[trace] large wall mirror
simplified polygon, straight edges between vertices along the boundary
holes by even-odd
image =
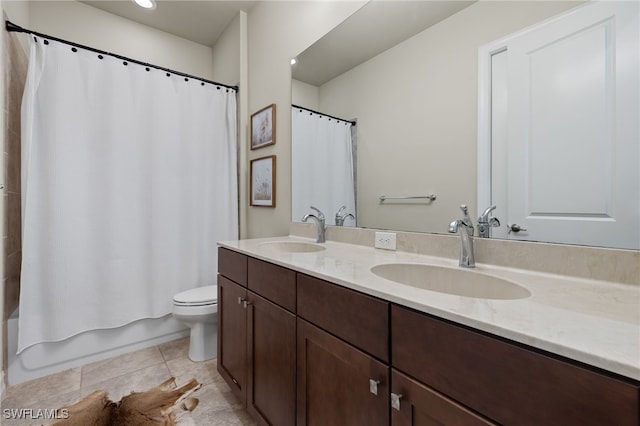
[[[355,215],[357,226],[415,232],[446,233],[450,222],[460,216],[460,204],[466,204],[475,217],[491,203],[507,204],[508,200],[490,195],[478,173],[492,174],[491,154],[487,157],[478,146],[479,99],[479,50],[495,41],[585,6],[581,2],[497,1],[466,2],[460,1],[371,1],[320,40],[297,56],[298,61],[292,68],[292,104],[350,121],[355,120],[356,157],[353,166],[355,177]],[[638,188],[630,190],[632,212],[635,216],[635,238],[592,243],[561,234],[542,238],[524,232],[507,234],[511,220],[501,217],[507,206],[501,205],[492,213],[503,223],[493,237],[639,249],[638,220]],[[627,164],[627,176],[638,178],[638,155]],[[426,197],[419,198],[379,200],[381,195],[392,197]],[[572,175],[572,162],[566,166],[566,175]],[[638,99],[630,99],[632,110],[637,107]],[[598,40],[599,35],[587,34],[591,41]],[[605,38],[612,35],[606,27],[602,33]],[[295,205],[298,194],[294,191],[291,202]],[[536,155],[548,155],[549,151],[540,150]],[[637,51],[631,61],[637,66]],[[325,170],[331,170],[332,164],[325,164]],[[333,216],[334,210],[324,213]],[[292,221],[301,220],[294,215]]]

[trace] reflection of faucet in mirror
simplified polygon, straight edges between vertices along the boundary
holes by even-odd
[[[316,224],[317,228],[317,237],[316,242],[321,243],[325,243],[325,217],[323,213],[318,209],[316,207],[310,206],[311,209],[317,212],[317,215],[311,214],[306,214],[302,219],[303,222],[306,222],[310,218],[314,220]]]
[[[355,187],[356,170],[355,123],[299,106],[292,106],[292,141],[291,198],[292,218],[297,221],[308,211],[308,206],[312,204],[323,211],[336,212],[335,207],[345,205],[347,211],[356,216]],[[342,223],[346,226],[355,226],[355,221]],[[328,224],[333,225],[333,220],[329,219]]]
[[[414,203],[380,204],[378,196],[383,191],[422,192],[413,182],[423,182],[425,176],[424,159],[428,157],[432,164],[444,167],[429,167],[429,182],[438,182],[437,194],[456,194],[456,198],[479,201],[468,205],[476,220],[486,207],[494,203],[500,206],[493,214],[506,224],[507,219],[501,208],[512,205],[513,195],[524,193],[506,182],[526,182],[509,176],[509,170],[520,173],[525,168],[515,167],[506,150],[509,143],[513,153],[523,149],[521,139],[508,137],[516,127],[509,118],[509,84],[525,84],[526,73],[512,75],[510,66],[504,69],[504,87],[489,83],[499,61],[506,66],[511,52],[487,49],[505,37],[567,11],[571,14],[586,5],[581,2],[497,2],[475,1],[435,2],[370,1],[303,52],[296,55],[298,62],[292,70],[292,103],[338,117],[356,118],[361,150],[353,149],[353,172],[357,204],[341,197],[322,201],[317,195],[322,189],[333,196],[332,180],[317,176],[315,168],[322,172],[332,168],[316,154],[309,155],[309,162],[302,163],[297,156],[323,146],[310,136],[308,146],[297,148],[297,119],[310,118],[309,111],[292,110],[292,217],[299,221],[311,203],[327,211],[343,204],[353,213],[359,227],[414,232],[446,232],[442,224],[451,222],[442,197],[439,205],[429,206],[429,216],[419,213]],[[417,32],[395,39],[372,57],[368,56],[354,65],[353,54],[366,50],[352,47],[354,39],[362,39],[361,45],[371,44],[369,27],[375,26],[373,14],[399,31],[415,23]],[[558,160],[558,176],[566,170],[573,175],[580,170],[595,177],[588,155],[571,162]],[[491,149],[491,138],[501,135],[491,131],[492,108],[501,106],[505,121],[503,143]],[[548,172],[548,178],[534,180],[536,199],[547,206],[551,199],[541,184],[563,188]],[[554,232],[546,225],[544,231],[553,234],[546,240],[565,244],[576,238],[584,244],[585,235],[581,232]],[[479,54],[486,51],[482,58],[487,94],[479,99],[479,84],[465,84],[479,78]],[[540,83],[548,95],[561,97],[568,87],[552,85],[550,79]],[[455,169],[451,170],[449,141],[460,141],[458,148],[467,154],[456,158]],[[394,149],[388,140],[408,141],[422,134],[430,143],[403,143],[402,149]],[[547,167],[544,155],[549,144],[535,145],[541,168]],[[619,176],[638,176],[637,157],[633,161]],[[501,227],[489,230],[490,238],[514,238]],[[440,113],[414,121],[415,111],[436,110]],[[570,155],[574,138],[566,136],[567,151],[552,150]],[[531,232],[528,237],[519,232],[517,240],[541,240]],[[624,114],[637,129],[638,114]],[[522,215],[515,216],[510,207],[511,223],[525,220]],[[619,247],[622,242],[612,240],[598,244]],[[466,114],[460,114],[453,105],[465,105]],[[530,154],[516,156],[519,161],[530,161]],[[479,114],[490,120],[478,127]],[[526,221],[519,224],[532,230],[534,222]],[[398,175],[412,186],[407,187],[397,182]],[[344,74],[334,71],[345,60]],[[550,61],[548,72],[561,70]],[[480,136],[486,134],[487,144],[480,147]],[[558,206],[564,206],[567,197],[558,197]],[[324,78],[317,78],[324,66],[328,68]],[[570,119],[558,119],[558,125],[571,123]],[[579,184],[591,184],[592,179],[581,179]],[[458,176],[455,181],[448,178],[451,171]],[[605,152],[603,146],[588,152]],[[466,182],[461,193],[457,182]],[[560,226],[564,218],[553,216]],[[531,35],[531,43],[537,42],[538,36]],[[600,114],[598,120],[606,120],[607,114]],[[596,54],[596,50],[589,50],[585,55]],[[362,19],[370,25],[357,25]],[[613,2],[631,6],[632,2]],[[354,224],[347,220],[344,227]],[[442,34],[457,34],[447,38]],[[597,6],[599,2],[585,2]],[[480,237],[484,236],[480,223]]]
[[[491,227],[500,227],[500,221],[494,217],[488,218],[492,211],[496,209],[496,205],[492,205],[485,210],[478,218],[477,227],[478,225],[478,236],[481,238],[490,238],[491,235],[490,230]]]
[[[459,262],[459,266],[469,268],[475,267],[475,262],[473,248],[473,238],[474,228],[471,219],[468,214],[468,209],[466,205],[461,205],[460,208],[465,216],[461,219],[452,221],[449,226],[449,232],[452,233],[460,232],[461,240],[461,248]]]
[[[348,217],[349,217],[354,220],[355,220],[355,218],[353,214],[349,213],[343,213],[346,209],[346,205],[343,205],[338,211],[336,214],[335,219],[335,225],[338,226],[343,226],[344,224],[344,220]]]

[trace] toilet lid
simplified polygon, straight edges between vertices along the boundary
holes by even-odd
[[[197,304],[199,305],[217,303],[217,285],[209,285],[196,288],[179,293],[173,297],[174,303],[193,305]]]

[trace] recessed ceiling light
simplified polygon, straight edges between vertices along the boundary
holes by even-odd
[[[143,8],[151,10],[156,8],[156,4],[155,1],[151,0],[131,0],[139,6]]]
[[[292,64],[290,65],[295,65],[297,63],[297,59],[296,58],[292,58],[290,62]]]

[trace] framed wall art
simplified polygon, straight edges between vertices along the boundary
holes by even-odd
[[[276,140],[276,104],[272,104],[251,115],[251,121],[250,125],[251,131],[251,148],[252,150],[275,144]]]
[[[250,205],[254,206],[275,207],[276,203],[276,156],[273,155],[251,160],[250,165]]]

